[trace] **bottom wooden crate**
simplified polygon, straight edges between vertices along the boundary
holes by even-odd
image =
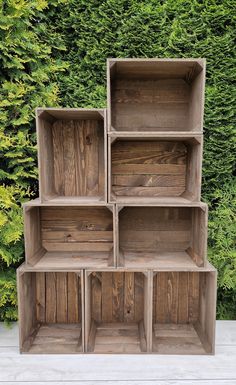
[[[196,272],[160,272],[154,273],[153,282],[153,311],[152,320],[153,324],[152,331],[152,351],[161,354],[214,354],[215,336],[216,289],[216,270],[210,267],[208,271]]]
[[[18,270],[18,295],[19,317],[20,341],[20,351],[24,353],[77,353],[83,351],[83,271],[69,272],[65,272],[29,271],[22,266]]]
[[[97,353],[140,353],[148,351],[150,346],[149,331],[149,317],[152,313],[148,307],[148,299],[150,294],[149,285],[150,280],[149,273],[145,272],[121,271],[108,271],[104,272],[98,271],[85,271],[85,351]]]

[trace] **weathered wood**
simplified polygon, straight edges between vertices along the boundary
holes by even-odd
[[[27,264],[18,269],[18,289],[19,303],[21,352],[40,353],[75,353],[83,351],[83,334],[84,322],[83,287],[82,272],[41,272],[27,271]]]
[[[108,65],[107,81],[108,97],[108,128],[109,132],[116,131],[147,131],[166,132],[170,131],[195,132],[202,132],[203,128],[204,80],[205,82],[205,65],[204,61],[192,60],[189,61],[176,59],[169,60],[161,59],[122,59],[112,59]]]
[[[43,202],[56,198],[62,198],[66,203],[67,197],[75,197],[78,199],[90,198],[91,202],[98,198],[106,203],[106,157],[103,155],[106,150],[105,132],[106,130],[104,118],[105,114],[104,110],[97,110],[69,109],[61,111],[54,109],[44,109],[38,111],[37,126],[39,149],[39,169],[40,195]]]

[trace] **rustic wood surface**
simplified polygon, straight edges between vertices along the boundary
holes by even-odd
[[[19,385],[32,384],[36,385],[51,384],[70,385],[74,383],[78,384],[95,385],[185,385],[236,385],[236,321],[216,321],[216,356],[198,356],[126,355],[68,355],[20,355],[18,343],[18,325],[14,323],[11,330],[0,323],[0,377],[1,385]]]

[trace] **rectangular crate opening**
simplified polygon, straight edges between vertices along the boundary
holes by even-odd
[[[193,138],[179,138],[145,139],[141,138],[131,139],[117,138],[111,145],[110,151],[111,161],[110,190],[110,200],[117,203],[121,202],[128,203],[133,201],[140,202],[149,200],[156,202],[165,200],[166,201],[185,203],[200,199],[201,177],[201,163],[202,145],[201,138],[197,137]]]
[[[111,59],[108,63],[108,85],[109,131],[148,131],[152,132],[169,131],[180,131],[201,132],[203,123],[204,90],[205,72],[205,67],[204,60],[139,60],[121,60]]]
[[[106,156],[105,151],[106,147],[104,119],[104,110],[86,110],[42,109],[37,110],[37,123],[39,154],[40,191],[42,201],[60,202],[65,201],[73,202],[78,200],[86,202],[102,201],[106,201]]]
[[[97,272],[87,273],[85,285],[85,348],[87,352],[102,353],[139,353],[147,351],[147,323],[148,310],[147,303],[148,289],[147,276],[140,272]]]
[[[82,312],[82,290],[81,273],[69,272],[18,272],[18,289],[20,324],[20,348],[22,353],[77,353],[83,351]]]
[[[203,266],[205,262],[207,237],[206,233],[207,227],[207,209],[205,204],[200,207],[155,207],[151,206],[139,207],[133,207],[125,206],[119,211],[118,218],[118,234],[119,238],[118,243],[119,248],[118,253],[118,265],[127,268],[160,268],[173,267],[187,269],[195,269],[199,266]]]
[[[25,231],[26,259],[29,264],[41,268],[66,268],[76,269],[93,267],[104,268],[114,265],[113,234],[113,208],[110,206],[106,207],[102,206],[73,206],[68,207],[42,206],[30,207],[25,205]]]
[[[214,270],[207,272],[159,272],[154,276],[153,287],[153,326],[152,351],[161,354],[210,354],[214,353],[216,294],[216,272]]]

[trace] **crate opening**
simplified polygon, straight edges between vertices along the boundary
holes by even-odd
[[[147,278],[142,272],[93,272],[88,275],[86,285],[87,301],[85,306],[87,316],[85,328],[85,348],[87,352],[102,353],[138,353],[147,351],[146,331],[147,329],[147,298],[148,294]]]
[[[153,287],[153,317],[152,340],[152,351],[161,354],[213,354],[214,340],[215,306],[216,274],[212,271],[210,272],[159,272],[154,276]]]
[[[169,131],[188,131],[193,132],[202,131],[202,127],[204,95],[204,65],[197,61],[174,62],[137,62],[133,61],[127,62],[117,62],[110,68],[111,130],[116,131],[148,131],[152,132]]]
[[[130,139],[117,139],[111,145],[111,201],[116,202],[131,202],[135,199],[141,202],[150,199],[156,201],[165,199],[184,203],[198,200],[200,194],[201,176],[200,168],[201,162],[201,139],[199,143],[199,138],[180,139],[151,139],[151,140],[140,138]]]
[[[25,215],[25,226],[27,227],[26,238],[26,254],[27,262],[40,268],[66,268],[69,266],[76,269],[94,267],[102,267],[114,266],[113,237],[113,212],[107,207],[101,206],[47,207],[37,207],[26,208]]]
[[[119,212],[118,224],[119,228],[119,246],[118,265],[127,268],[163,268],[170,267],[195,269],[198,266],[203,266],[206,258],[206,215],[205,206],[201,207],[155,207],[151,206],[141,207],[131,207],[125,206]]]
[[[41,194],[44,201],[61,202],[65,200],[72,202],[79,199],[84,202],[95,201],[105,201],[105,180],[104,119],[101,113],[94,111],[58,111],[50,110],[38,113],[39,160],[40,164]]]
[[[21,319],[21,351],[25,353],[77,353],[83,351],[82,340],[82,314],[81,279],[79,273],[69,272],[25,272],[19,276],[19,287]]]

